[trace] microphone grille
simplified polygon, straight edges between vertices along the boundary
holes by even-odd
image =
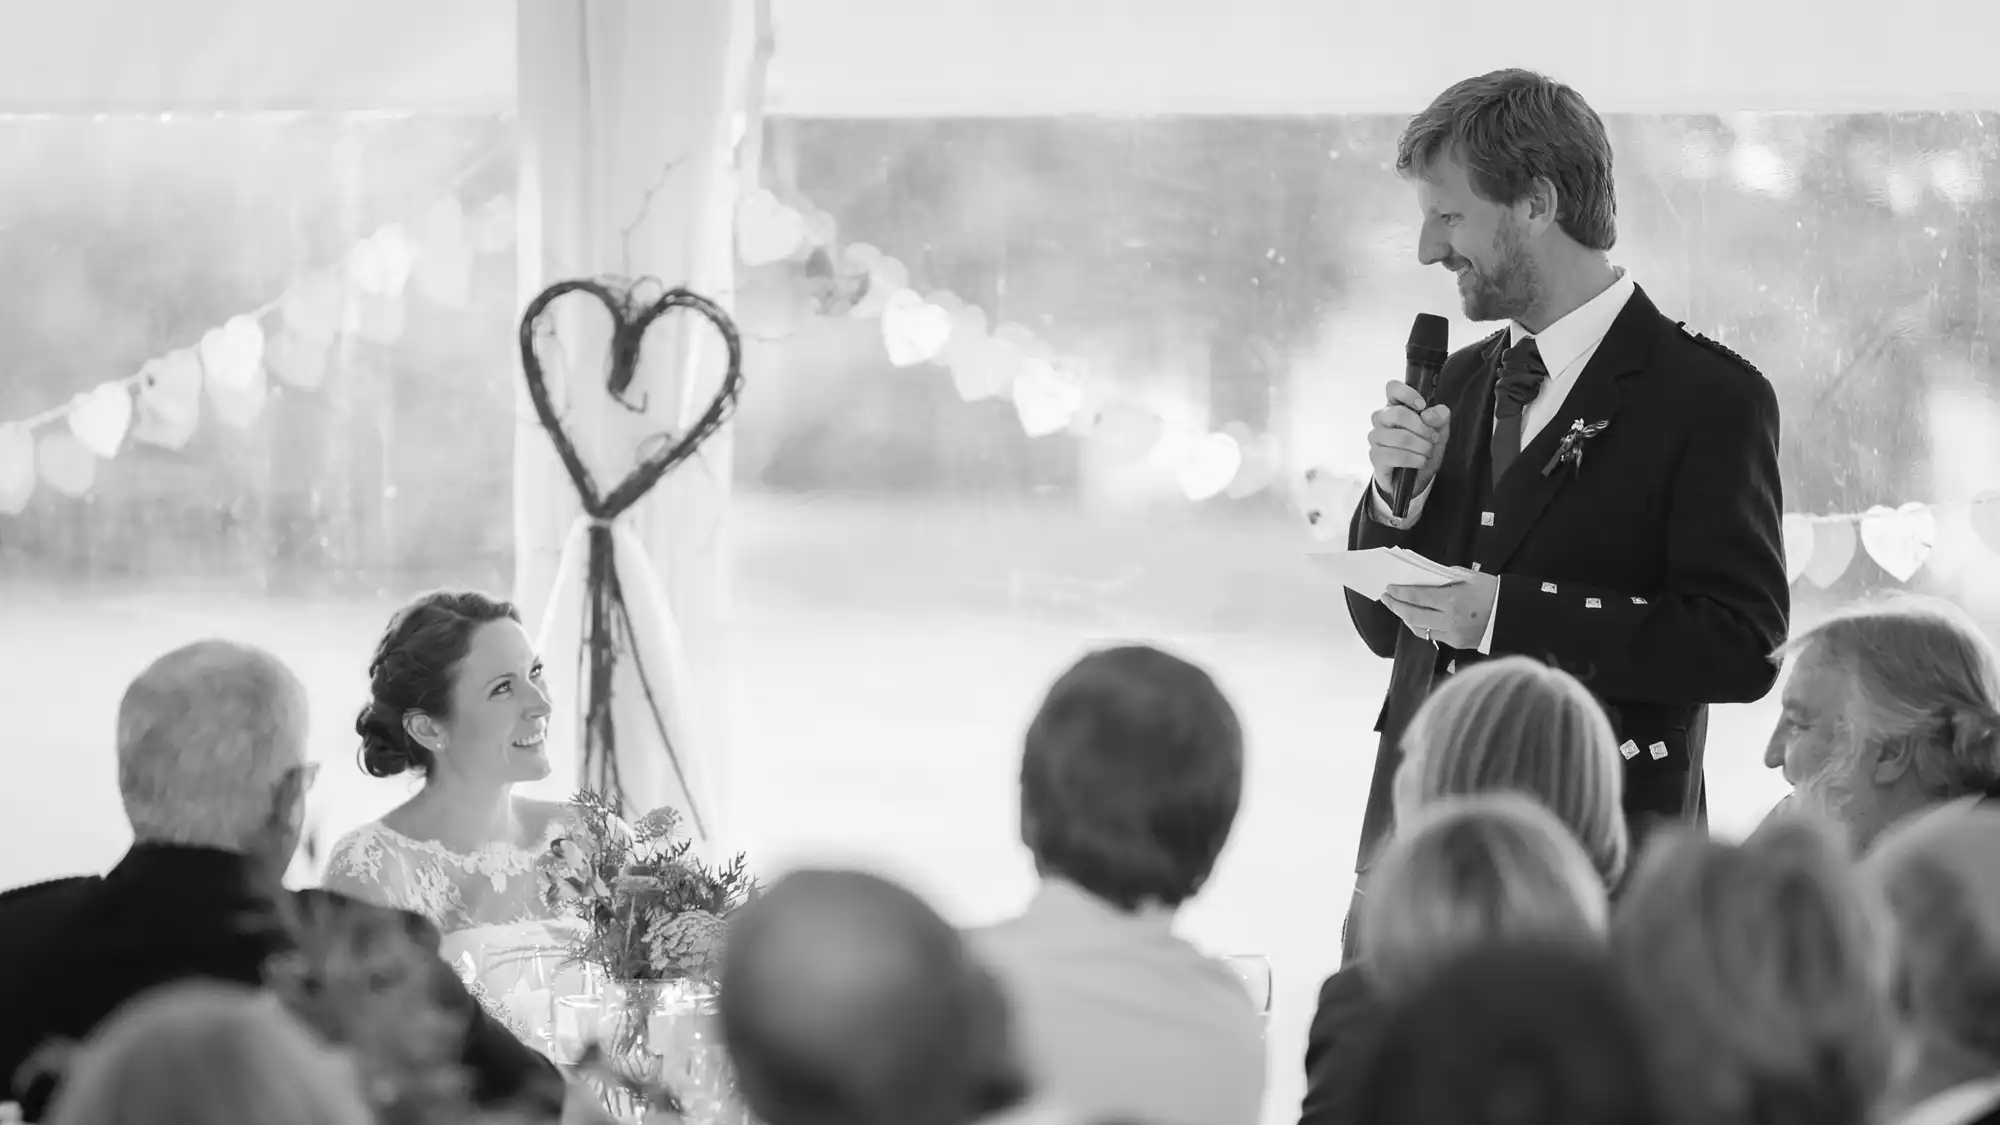
[[[1449,323],[1442,315],[1419,313],[1415,316],[1408,340],[1408,347],[1448,351]]]

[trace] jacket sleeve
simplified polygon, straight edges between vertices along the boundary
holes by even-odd
[[[1343,968],[1324,983],[1311,1025],[1305,1057],[1306,1091],[1301,1103],[1300,1125],[1361,1125],[1360,1095],[1380,1017],[1377,1003],[1362,966],[1354,965]]]
[[[1790,606],[1782,543],[1782,495],[1778,463],[1780,424],[1775,395],[1768,381],[1751,371],[1733,401],[1719,402],[1690,437],[1668,492],[1665,583],[1659,591],[1623,591],[1515,574],[1501,575],[1492,651],[1536,656],[1571,672],[1605,699],[1671,705],[1753,702],[1771,690],[1779,671],[1770,657],[1785,638]]]
[[[1364,642],[1378,657],[1393,658],[1399,633],[1403,628],[1401,620],[1383,604],[1350,590],[1344,590],[1351,619]],[[1372,480],[1364,489],[1350,522],[1348,545],[1350,551],[1407,545],[1411,532],[1391,528],[1370,517],[1370,508],[1374,487]]]

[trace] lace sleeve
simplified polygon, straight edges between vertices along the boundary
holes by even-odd
[[[410,859],[373,822],[346,834],[334,845],[321,886],[327,889],[373,904],[432,916],[414,878]]]

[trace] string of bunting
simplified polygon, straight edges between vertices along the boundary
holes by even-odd
[[[1107,444],[1121,463],[1147,462],[1172,472],[1190,500],[1250,496],[1275,482],[1281,453],[1273,437],[1233,422],[1214,432],[1167,416],[1198,417],[1194,409],[1162,410],[1157,402],[1128,391],[1076,359],[1058,356],[1050,345],[1016,322],[990,327],[986,313],[945,290],[919,294],[905,265],[868,244],[839,244],[835,219],[821,209],[794,207],[763,188],[739,200],[736,229],[738,258],[749,267],[801,262],[812,287],[808,299],[819,314],[879,319],[886,356],[898,368],[933,363],[946,367],[962,400],[1011,399],[1024,431],[1032,438],[1066,433]],[[1908,582],[1931,560],[1941,532],[1963,515],[1977,541],[2000,556],[2000,491],[1959,506],[1913,503],[1846,514],[1784,516],[1784,539],[1789,579],[1828,587],[1846,573],[1858,548],[1900,582]],[[1341,513],[1328,527],[1341,528],[1366,474],[1313,469],[1305,475],[1299,500],[1304,510]]]
[[[384,225],[330,266],[298,279],[280,296],[208,330],[195,345],[175,349],[36,415],[0,425],[0,517],[23,512],[39,483],[72,498],[89,493],[98,468],[133,441],[179,451],[199,428],[203,400],[223,425],[244,429],[260,416],[271,375],[298,390],[319,387],[334,342],[345,332],[385,346],[401,338],[410,288],[446,308],[465,304],[473,257],[511,248],[517,224],[511,197],[498,196],[469,212],[457,191],[477,165],[413,217]],[[1214,431],[1192,421],[1199,411],[1125,388],[1079,359],[1064,355],[1018,322],[991,326],[985,312],[947,291],[917,292],[903,263],[865,243],[840,244],[834,218],[820,209],[800,210],[761,188],[740,199],[736,215],[736,254],[747,267],[798,262],[809,284],[805,301],[820,315],[879,320],[885,353],[894,366],[942,365],[963,401],[1007,400],[1030,438],[1066,433],[1098,443],[1116,464],[1148,464],[1172,474],[1189,500],[1251,496],[1274,483],[1280,472],[1280,450],[1273,436],[1234,421]],[[1941,542],[1960,547],[1972,540],[2000,556],[2000,490],[1957,504],[1908,503],[1856,513],[1784,515],[1787,578],[1827,588],[1844,575],[1860,550],[1901,583],[1931,564]],[[1309,473],[1305,490],[1353,487],[1356,473]]]
[[[886,357],[900,369],[931,363],[946,368],[962,401],[1010,400],[1024,432],[1033,439],[1065,433],[1094,442],[1114,465],[1147,465],[1172,475],[1185,497],[1197,502],[1221,495],[1245,498],[1273,484],[1281,470],[1280,448],[1274,437],[1236,421],[1214,430],[1195,421],[1203,415],[1189,403],[1133,392],[1077,357],[1064,355],[1020,323],[991,324],[985,311],[944,290],[919,293],[905,264],[866,243],[840,244],[835,219],[822,209],[793,207],[765,188],[741,197],[735,218],[738,260],[752,268],[797,263],[808,283],[807,304],[819,315],[879,320]],[[746,321],[746,331],[762,327]]]
[[[1937,504],[1913,502],[1896,507],[1877,506],[1860,513],[1815,515],[1786,514],[1783,527],[1788,579],[1795,583],[1802,578],[1820,588],[1829,587],[1848,571],[1859,549],[1899,582],[1908,583],[1921,569],[1948,564],[1954,569],[1969,559],[1979,546],[2000,557],[2000,489],[1980,493],[1968,502]]]
[[[201,425],[204,401],[214,419],[235,430],[250,427],[262,413],[272,376],[288,387],[309,391],[321,386],[335,342],[346,333],[379,345],[393,345],[404,332],[410,290],[443,307],[458,308],[468,301],[474,257],[511,248],[517,224],[512,197],[496,196],[469,212],[458,192],[491,159],[487,157],[466,168],[443,193],[410,216],[384,225],[330,265],[298,278],[280,296],[211,328],[195,343],[152,358],[131,374],[107,380],[39,414],[0,425],[0,516],[19,516],[41,484],[72,499],[86,495],[95,483],[99,463],[113,460],[133,441],[179,452]]]

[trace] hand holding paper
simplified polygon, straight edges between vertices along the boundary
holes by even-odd
[[[1382,601],[1386,588],[1396,585],[1423,586],[1443,586],[1464,581],[1464,575],[1457,570],[1400,547],[1361,550],[1321,549],[1310,551],[1309,556],[1330,572],[1348,588],[1373,600]]]

